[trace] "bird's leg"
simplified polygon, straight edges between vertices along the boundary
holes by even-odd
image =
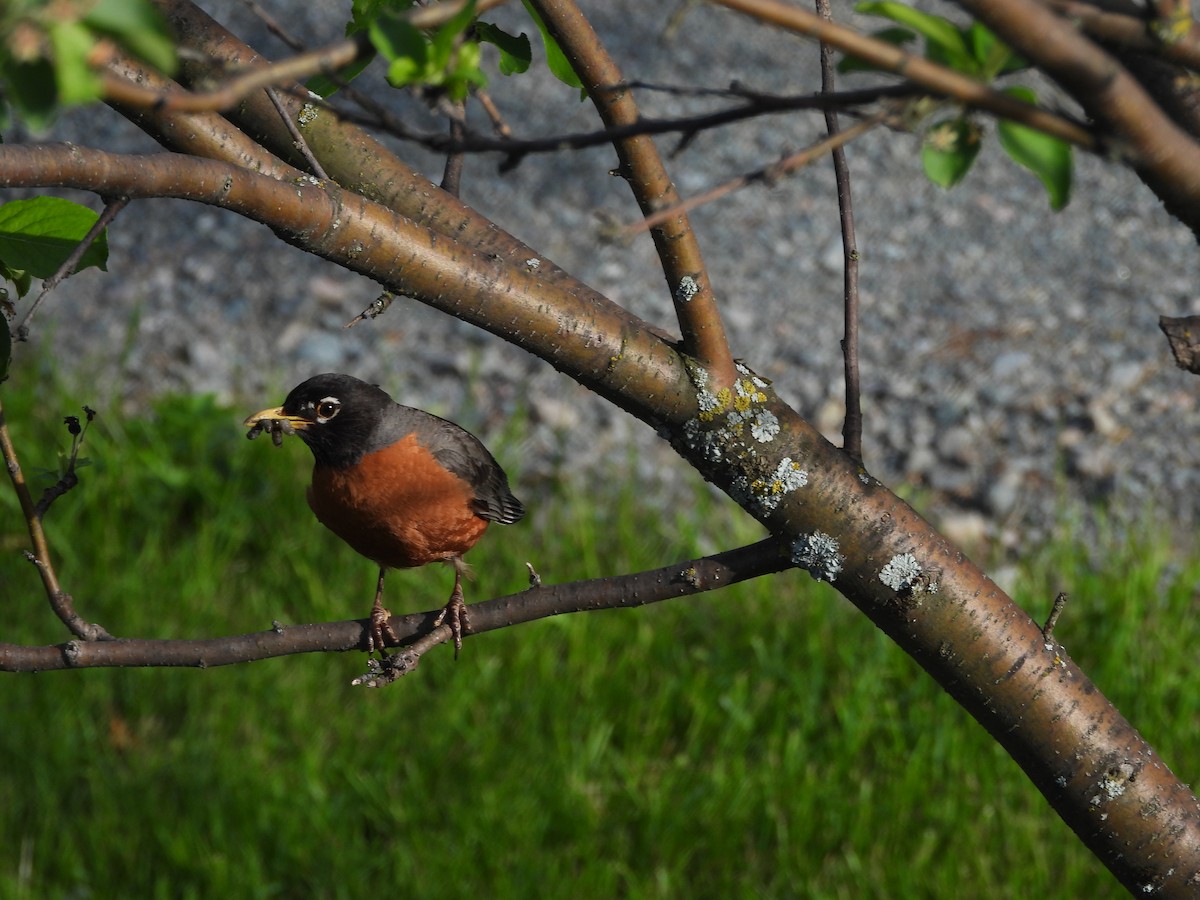
[[[434,622],[434,628],[438,627],[444,622],[448,623],[454,638],[456,660],[462,647],[462,638],[464,627],[468,625],[468,615],[462,587],[462,579],[465,572],[469,571],[467,564],[460,557],[456,557],[451,560],[455,573],[454,586],[449,600]]]
[[[381,566],[377,586],[377,590],[370,616],[370,625],[368,637],[368,653],[378,649],[381,655],[386,655],[385,648],[389,640],[393,643],[398,643],[398,637],[390,625],[391,614],[382,604],[382,599],[386,569]]]

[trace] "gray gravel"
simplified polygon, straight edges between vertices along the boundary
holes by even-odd
[[[1175,368],[1156,323],[1159,315],[1198,314],[1196,242],[1131,174],[1092,158],[1078,159],[1075,199],[1063,213],[1051,214],[1035,178],[1012,165],[990,140],[965,185],[949,193],[932,187],[920,175],[915,137],[881,132],[851,147],[864,309],[862,341],[866,464],[890,485],[915,485],[923,507],[961,539],[985,538],[1011,548],[1034,546],[1067,505],[1098,502],[1132,521],[1151,508],[1187,530],[1196,525],[1200,479],[1194,451],[1200,418],[1196,379]],[[39,319],[39,341],[51,341],[109,404],[168,390],[212,391],[237,402],[263,400],[317,371],[340,370],[382,383],[404,402],[433,409],[493,437],[515,416],[524,457],[515,467],[529,494],[538,481],[590,473],[608,481],[614,465],[640,480],[649,503],[667,496],[682,466],[652,432],[514,347],[404,300],[383,318],[348,331],[341,326],[377,296],[374,284],[278,243],[267,229],[216,210],[159,200],[126,210],[113,232],[109,275],[88,273],[67,283]],[[748,189],[693,214],[714,283],[722,296],[735,352],[838,443],[842,397],[839,233],[831,168],[823,163],[769,188]],[[565,268],[646,318],[670,324],[670,298],[646,238],[626,248],[599,241],[601,222],[634,220],[637,211],[624,185],[607,174],[615,159],[609,149],[528,159],[513,172],[498,177],[493,158],[469,161],[463,197]],[[805,92],[818,87],[812,46],[719,10],[697,7],[669,45],[659,35],[676,3],[586,3],[597,28],[631,79],[721,88],[734,80],[762,90]],[[822,124],[813,116],[773,118],[700,136],[671,162],[679,187],[688,196],[815,140]],[[594,128],[589,110],[549,77],[496,78],[493,94],[520,135]],[[105,113],[65,120],[50,137],[130,149],[150,147],[129,125]],[[265,5],[302,35],[337,34],[336,11],[275,0]],[[697,102],[649,92],[642,101],[649,115],[677,115]],[[245,33],[263,34],[239,5],[217,15]],[[436,179],[441,163],[404,147]],[[263,36],[257,44],[280,56],[280,45]],[[493,17],[514,21],[516,6]]]

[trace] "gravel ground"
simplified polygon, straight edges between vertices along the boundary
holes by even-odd
[[[1014,549],[1036,545],[1066,505],[1098,501],[1134,521],[1149,507],[1186,530],[1196,525],[1200,479],[1194,449],[1200,418],[1196,379],[1174,367],[1156,318],[1198,313],[1196,242],[1129,173],[1090,157],[1079,158],[1074,199],[1063,213],[1050,212],[1036,180],[1010,163],[990,140],[964,186],[946,193],[929,185],[919,173],[916,138],[880,132],[851,147],[863,297],[862,349],[866,464],[887,483],[917,485],[926,508],[960,540],[986,539]],[[513,465],[529,492],[536,480],[627,467],[653,502],[665,502],[680,465],[653,433],[520,350],[408,301],[397,302],[385,317],[348,331],[341,326],[378,293],[373,283],[278,243],[267,229],[216,210],[157,200],[126,210],[113,232],[109,275],[88,272],[65,285],[39,318],[39,334],[111,401],[178,389],[213,391],[239,402],[276,399],[279,391],[317,371],[339,370],[381,382],[403,401],[447,414],[492,437],[516,414],[525,458]],[[768,188],[752,187],[693,214],[736,352],[838,443],[842,399],[840,242],[831,169],[825,162]],[[625,247],[600,242],[600,224],[637,217],[627,189],[607,172],[616,162],[610,149],[528,159],[512,173],[497,175],[494,158],[468,162],[463,198],[580,278],[648,319],[671,323],[670,299],[646,238]],[[762,90],[803,92],[819,86],[811,46],[710,7],[695,8],[669,44],[659,36],[675,4],[625,0],[584,4],[629,78],[662,84],[723,87],[735,80]],[[682,193],[689,196],[815,140],[822,123],[812,116],[773,118],[700,136],[670,163]],[[521,136],[594,128],[589,110],[550,78],[496,79],[494,96]],[[152,149],[132,127],[104,111],[63,121],[50,137],[121,149]],[[338,33],[336,8],[271,0],[265,6],[305,38]],[[201,4],[275,56],[283,52],[238,4]],[[649,115],[677,115],[698,101],[648,92],[642,102]],[[407,147],[401,151],[436,179],[441,163]],[[493,17],[515,22],[518,6]]]

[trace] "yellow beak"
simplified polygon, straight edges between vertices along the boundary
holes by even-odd
[[[301,417],[286,414],[282,407],[260,411],[248,417],[243,423],[244,427],[258,427],[262,429],[268,427],[262,423],[281,422],[286,423],[295,429],[305,429],[311,422]]]
[[[261,411],[247,418],[244,422],[244,426],[250,428],[246,436],[251,439],[256,438],[260,433],[269,432],[273,443],[276,447],[282,446],[283,435],[295,434],[297,430],[303,430],[309,427],[311,423],[303,418],[286,414],[281,407]]]

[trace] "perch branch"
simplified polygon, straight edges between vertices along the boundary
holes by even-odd
[[[645,572],[559,585],[541,585],[519,593],[470,605],[470,636],[561,614],[635,607],[712,590],[792,567],[783,544],[771,538],[748,546]],[[22,672],[72,668],[145,666],[194,667],[220,666],[301,653],[362,650],[366,647],[369,619],[277,627],[267,631],[221,638],[184,640],[126,639],[98,644],[69,643],[55,646],[31,646],[0,644],[0,671]],[[438,611],[391,617],[390,623],[405,647],[429,637],[428,645],[443,642],[451,636],[449,626],[432,627]]]

